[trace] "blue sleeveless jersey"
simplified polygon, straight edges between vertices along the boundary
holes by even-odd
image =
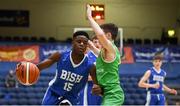
[[[60,96],[68,98],[77,99],[78,95],[78,94],[80,91],[85,85],[88,79],[89,71],[90,73],[90,68],[91,68],[93,64],[85,54],[85,56],[82,61],[78,64],[74,64],[72,59],[71,56],[71,51],[67,52],[61,53],[61,56],[58,62],[57,61],[57,66],[56,75],[54,79],[49,83],[49,88]]]
[[[92,88],[93,86],[93,82],[92,81],[88,81],[88,83],[86,83],[86,85],[84,89],[80,92],[80,98],[79,99],[80,101],[78,105],[86,105],[84,106],[89,105],[100,105],[102,100],[102,97],[100,96],[95,95],[91,93]],[[91,62],[92,61],[95,65],[97,57],[93,52],[93,51],[90,50],[87,54],[87,55]]]
[[[150,69],[151,73],[151,74],[148,80],[148,83],[151,84],[159,83],[160,85],[161,86],[157,89],[153,88],[148,88],[148,92],[149,90],[151,94],[163,94],[163,87],[164,81],[166,74],[166,72],[165,71],[161,69],[159,73],[156,71],[155,72],[155,68],[154,67]]]
[[[87,55],[92,62],[96,62],[97,56],[93,53],[94,52],[90,50],[87,54]]]

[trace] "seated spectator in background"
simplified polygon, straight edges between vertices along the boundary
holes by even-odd
[[[11,69],[5,79],[5,84],[7,88],[9,88],[16,87],[17,89],[18,85],[18,81],[16,79],[15,72],[12,70]]]

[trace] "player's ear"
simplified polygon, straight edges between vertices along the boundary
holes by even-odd
[[[106,32],[106,36],[108,39],[112,39],[112,36],[110,32],[108,32],[107,34]]]

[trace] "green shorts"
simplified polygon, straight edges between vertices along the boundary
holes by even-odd
[[[122,89],[119,85],[111,85],[113,86],[105,87],[104,88],[103,100],[102,105],[107,106],[105,105],[114,106],[119,106],[123,104],[124,102],[124,93]]]

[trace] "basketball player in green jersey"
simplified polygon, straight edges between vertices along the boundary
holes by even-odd
[[[118,48],[115,46],[114,41],[115,40],[118,33],[118,27],[115,25],[111,23],[107,24],[103,24],[100,26],[98,25],[92,17],[92,11],[90,5],[87,5],[87,17],[91,26],[97,37],[99,41],[102,46],[102,49],[101,49],[97,59],[96,62],[96,71],[98,83],[104,91],[102,105],[107,105],[111,106],[112,105],[116,105],[118,106],[123,104],[124,100],[124,93],[120,85],[118,70],[119,68],[120,56]]]

